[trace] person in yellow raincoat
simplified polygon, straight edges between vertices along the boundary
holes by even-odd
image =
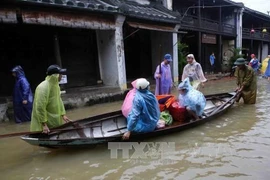
[[[245,59],[241,58],[238,58],[234,64],[238,66],[237,67],[235,73],[237,86],[238,86],[236,90],[240,93],[239,94],[237,101],[241,100],[239,99],[242,98],[243,98],[245,104],[254,104],[256,103],[257,85],[257,77],[254,71],[250,66],[246,65]]]
[[[69,122],[70,121],[65,114],[66,114],[64,106],[62,100],[60,96],[60,91],[59,82],[62,76],[66,71],[65,69],[61,69],[58,65],[50,65],[47,70],[47,76],[45,80],[38,85],[35,91],[32,114],[30,129],[30,131],[43,131],[43,133],[49,133],[50,129],[61,125],[65,122]]]

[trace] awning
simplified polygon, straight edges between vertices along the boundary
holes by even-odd
[[[132,27],[142,29],[144,29],[158,31],[166,32],[177,33],[187,33],[183,31],[176,31],[174,28],[174,27],[160,25],[148,24],[144,23],[134,22],[127,21],[127,24]]]

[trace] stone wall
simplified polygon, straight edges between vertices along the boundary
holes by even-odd
[[[6,100],[7,99],[1,98],[0,101],[0,122],[7,121],[9,120],[7,116],[8,104]]]
[[[103,93],[96,95],[86,94],[88,93],[82,95],[78,97],[77,96],[67,97],[63,97],[63,102],[66,110],[78,108],[86,106],[91,106],[97,104],[113,102],[117,101],[124,100],[125,94],[126,93],[122,92],[120,93]]]

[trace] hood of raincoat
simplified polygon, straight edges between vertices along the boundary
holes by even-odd
[[[48,75],[46,78],[46,79],[50,84],[54,85],[58,85],[59,83],[59,74],[51,74],[53,75]]]
[[[14,67],[11,71],[11,72],[15,72],[16,73],[16,77],[19,78],[23,76],[24,78],[25,76],[25,74],[21,66],[18,66]]]
[[[179,84],[178,89],[179,90],[186,89],[188,91],[192,89],[192,87],[190,83],[188,76],[184,81]]]
[[[131,83],[133,88],[136,88],[136,85],[137,79],[135,80]]]

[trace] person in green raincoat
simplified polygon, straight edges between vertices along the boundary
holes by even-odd
[[[30,131],[43,131],[43,133],[49,133],[50,129],[61,125],[65,122],[69,122],[70,121],[65,114],[66,114],[64,106],[62,100],[60,96],[60,91],[59,82],[62,76],[66,71],[66,69],[62,69],[57,65],[50,65],[47,70],[47,76],[45,80],[38,85],[35,91],[32,114],[31,122]]]
[[[236,80],[237,86],[238,86],[236,90],[240,93],[238,97],[237,102],[241,99],[239,98],[243,98],[244,102],[244,104],[254,104],[256,103],[257,85],[257,77],[254,71],[250,66],[246,65],[245,59],[243,58],[238,58],[234,64],[238,66],[237,67],[235,73]]]

